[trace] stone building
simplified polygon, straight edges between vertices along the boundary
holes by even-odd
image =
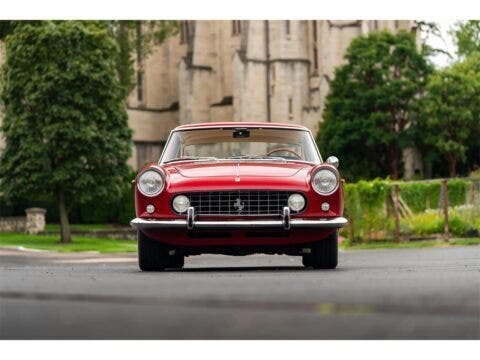
[[[133,130],[134,149],[129,163],[136,169],[147,162],[158,160],[170,130],[179,125],[193,122],[238,121],[290,122],[304,125],[316,133],[335,67],[342,64],[344,52],[353,38],[371,31],[382,29],[416,31],[414,20],[355,20],[351,21],[327,20],[226,20],[222,21],[182,21],[179,33],[170,37],[161,45],[154,48],[147,58],[137,65],[136,87],[126,100],[130,126]],[[411,151],[407,160],[411,174],[418,163],[415,153]],[[5,146],[0,133],[0,150]],[[2,46],[0,42],[0,64],[2,60]]]
[[[137,85],[128,98],[128,110],[130,125],[134,131],[134,151],[130,163],[135,169],[147,162],[157,160],[170,130],[180,124],[196,122],[240,121],[290,122],[305,125],[316,134],[330,82],[333,77],[335,67],[342,64],[344,52],[353,38],[371,31],[380,29],[416,31],[415,22],[410,20],[382,20],[378,21],[358,20],[351,21],[307,20],[264,21],[260,20],[230,21],[182,21],[179,34],[169,38],[161,45],[156,47],[144,62],[138,65]]]

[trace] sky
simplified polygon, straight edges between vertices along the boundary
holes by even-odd
[[[441,38],[436,36],[432,36],[432,35],[425,39],[427,43],[432,47],[442,49],[449,52],[450,54],[455,55],[456,47],[454,43],[453,38],[448,32],[458,20],[441,20],[429,19],[428,21],[436,22],[439,26],[441,34]],[[437,54],[431,58],[435,65],[439,68],[449,65],[452,60],[446,55],[442,54]]]

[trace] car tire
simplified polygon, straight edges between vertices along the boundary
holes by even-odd
[[[311,267],[315,269],[333,269],[337,267],[338,261],[338,230],[329,235],[328,237],[317,242],[312,245],[310,254],[303,255],[303,265],[307,267]]]
[[[184,256],[180,254],[170,255],[170,251],[174,249],[165,245],[158,241],[151,239],[140,231],[137,231],[138,253],[138,258],[139,268],[143,271],[162,271],[168,268],[181,269],[184,264]]]
[[[312,265],[311,256],[309,255],[303,255],[302,260],[303,265],[306,267],[312,267]]]
[[[175,269],[182,269],[184,265],[184,256],[180,255],[175,255],[171,263],[171,267]]]

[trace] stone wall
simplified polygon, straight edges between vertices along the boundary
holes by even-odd
[[[30,208],[25,210],[26,214],[26,225],[25,232],[28,234],[38,234],[44,232],[46,223],[45,218],[46,213],[46,209],[38,208]]]
[[[28,234],[37,234],[45,232],[45,218],[46,210],[41,208],[30,208],[25,210],[27,216],[23,217],[0,217],[0,232],[24,232]]]
[[[26,228],[26,217],[0,217],[0,232],[24,232]]]

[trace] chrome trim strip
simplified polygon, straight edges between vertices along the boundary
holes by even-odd
[[[284,219],[279,219],[277,220],[236,220],[228,221],[216,220],[194,221],[194,229],[241,229],[245,228],[258,229],[283,229],[285,225]],[[335,217],[337,218],[325,219],[290,219],[290,228],[337,228],[344,227],[348,224],[348,220],[343,217]],[[131,226],[139,229],[163,229],[167,228],[176,229],[187,229],[187,219],[169,220],[150,220],[139,218],[135,218],[130,223]]]
[[[195,211],[194,207],[190,206],[187,211],[187,229],[189,230],[193,230],[195,223]]]
[[[283,207],[283,211],[282,218],[283,226],[285,230],[289,230],[291,225],[290,213],[290,209],[288,206],[284,206],[286,207]]]

